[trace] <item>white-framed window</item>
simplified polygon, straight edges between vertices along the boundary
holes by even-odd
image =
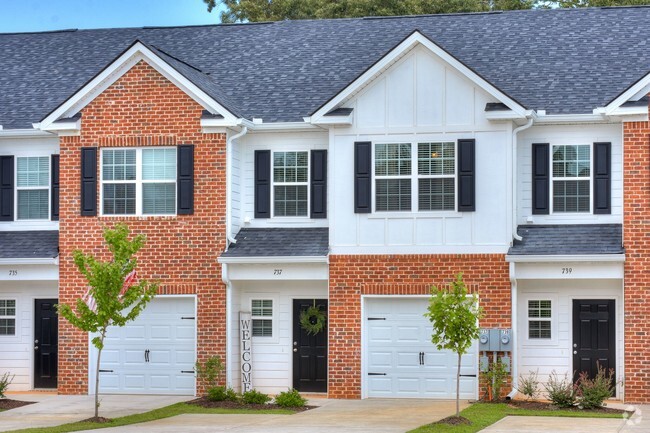
[[[414,209],[421,211],[454,211],[456,207],[456,142],[438,141],[436,142],[402,143],[376,143],[374,149],[374,178],[375,211],[379,212],[394,211],[410,211]]]
[[[552,301],[548,299],[540,300],[539,298],[534,300],[528,300],[528,338],[531,340],[548,340],[552,339]]]
[[[50,156],[32,156],[24,157],[20,156],[16,158],[16,210],[17,220],[48,220],[50,216]]]
[[[309,216],[308,212],[309,206],[309,151],[273,151],[273,217],[305,217]]]
[[[16,299],[0,299],[0,336],[14,336],[16,333]]]
[[[177,151],[175,147],[152,147],[150,148],[130,148],[102,149],[101,166],[101,198],[103,215],[176,215],[176,207]]]
[[[252,336],[255,337],[273,337],[273,299],[251,299],[251,306]]]
[[[587,213],[591,211],[591,145],[552,145],[552,194],[553,212],[564,213]]]

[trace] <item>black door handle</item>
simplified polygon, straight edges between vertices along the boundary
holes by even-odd
[[[424,352],[419,352],[419,365],[424,365]]]
[[[145,356],[145,362],[148,363],[149,361],[149,355],[150,351],[151,350],[147,349],[144,354]]]

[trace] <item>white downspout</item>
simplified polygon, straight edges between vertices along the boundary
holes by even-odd
[[[231,354],[232,352],[231,347],[232,319],[231,321],[232,289],[232,284],[228,275],[228,266],[226,263],[222,263],[222,280],[226,287],[226,345],[225,361],[226,371],[226,387],[232,387]]]
[[[227,157],[226,166],[226,243],[224,251],[228,251],[229,245],[232,243],[236,243],[236,241],[232,235],[232,217],[231,212],[232,203],[231,205],[232,193],[232,157],[234,141],[235,140],[245,135],[248,131],[248,127],[243,126],[241,131],[237,134],[228,138],[227,141],[226,153]]]
[[[517,393],[518,379],[517,344],[518,339],[517,326],[517,307],[518,303],[517,296],[517,281],[515,273],[515,263],[511,261],[509,265],[511,288],[511,324],[512,334],[511,336],[513,340],[511,358],[512,388],[511,392],[507,395],[506,399],[511,399],[515,397]]]
[[[518,235],[517,230],[517,190],[518,186],[517,179],[517,171],[518,167],[517,162],[517,134],[522,131],[531,127],[534,121],[533,117],[529,117],[527,123],[514,129],[512,133],[513,149],[512,156],[513,160],[512,181],[513,188],[512,197],[512,235],[515,240],[521,241],[522,237]]]

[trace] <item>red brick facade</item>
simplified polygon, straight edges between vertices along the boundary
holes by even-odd
[[[107,252],[103,245],[102,229],[119,221],[125,221],[135,233],[147,235],[147,243],[139,255],[139,276],[160,280],[160,294],[196,294],[198,303],[197,334],[198,360],[214,354],[225,357],[225,292],[217,259],[224,246],[226,196],[225,192],[226,134],[202,134],[200,124],[202,107],[144,62],[140,62],[82,110],[81,136],[60,138],[60,269],[59,302],[71,304],[85,292],[86,286],[71,258],[72,251],[78,249],[106,258]],[[122,147],[171,145],[195,144],[195,160],[194,214],[164,217],[80,217],[80,147]],[[88,338],[61,318],[59,330],[59,392],[65,394],[88,393]]]
[[[361,398],[361,295],[429,294],[431,286],[445,287],[457,273],[462,272],[464,279],[471,291],[478,291],[481,305],[486,313],[480,326],[511,328],[511,288],[509,278],[509,266],[502,254],[462,255],[362,255],[348,256],[336,255],[330,256],[329,305],[328,323],[329,337],[328,364],[328,398]]]
[[[623,170],[624,176],[624,210],[623,239],[626,252],[624,305],[625,311],[624,323],[625,365],[625,380],[624,384],[625,400],[632,403],[650,403],[650,122],[624,122]]]

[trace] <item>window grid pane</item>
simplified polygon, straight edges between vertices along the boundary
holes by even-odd
[[[308,187],[305,185],[288,185],[284,186],[274,186],[274,216],[307,216],[308,198]]]
[[[136,208],[135,189],[135,183],[105,184],[103,186],[103,213],[107,215],[131,215],[135,214]]]
[[[174,214],[176,211],[176,183],[144,183],[142,189],[143,201],[142,214]]]
[[[0,316],[15,316],[16,305],[16,301],[14,300],[0,300]]]
[[[268,319],[252,319],[252,337],[272,337],[272,320]]]
[[[586,180],[557,180],[553,182],[553,201],[554,211],[561,212],[589,212],[590,208],[590,181]]]
[[[453,142],[447,142],[443,143],[418,143],[418,175],[449,175],[453,176],[455,173],[455,147]]]
[[[143,180],[176,180],[177,172],[176,166],[177,162],[176,149],[170,148],[155,148],[151,149],[142,149],[142,176]]]
[[[45,189],[30,189],[28,190],[17,190],[17,209],[18,213],[17,218],[21,220],[34,219],[49,219],[49,190]]]
[[[411,175],[411,145],[408,143],[403,143],[399,144],[375,144],[375,176],[407,176]]]
[[[559,212],[590,212],[590,145],[561,145],[559,146],[553,146],[553,152],[552,171],[554,179],[553,182],[553,210]]]
[[[136,179],[136,149],[104,149],[102,153],[102,179],[110,181],[113,180],[127,181]]]
[[[445,210],[455,210],[455,178],[430,178],[428,179],[419,179],[418,203],[420,211]]]
[[[6,319],[2,318],[4,319],[0,319],[0,335],[15,335],[15,319]]]
[[[17,157],[17,187],[30,187],[49,186],[49,157],[45,156],[41,157]]]
[[[290,151],[292,152],[273,152],[274,210],[274,216],[285,217],[308,216],[308,152]]]
[[[274,182],[279,183],[304,183],[308,182],[308,152],[274,152]]]
[[[411,181],[409,177],[405,179],[377,179],[376,184],[376,211],[407,211],[411,210]]]
[[[533,320],[529,322],[529,339],[551,339],[551,321],[539,321]]]
[[[272,306],[273,300],[252,300],[252,316],[272,316]]]

